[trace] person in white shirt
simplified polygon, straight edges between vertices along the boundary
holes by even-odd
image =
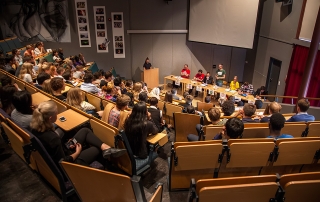
[[[41,42],[37,42],[35,46],[37,47],[34,49],[34,53],[36,56],[40,56],[42,54],[41,50],[42,46],[42,43]]]
[[[61,60],[61,59],[58,54],[58,52],[59,51],[55,50],[53,52],[53,60],[56,62],[60,62]]]
[[[73,77],[78,79],[82,79],[82,78],[84,75],[85,74],[83,69],[85,68],[81,65],[77,65],[79,66],[76,66],[76,70],[73,74]]]
[[[85,91],[91,93],[95,94],[100,92],[102,90],[98,88],[92,83],[93,81],[93,77],[92,73],[86,73],[84,76],[84,82],[80,87],[80,89]]]

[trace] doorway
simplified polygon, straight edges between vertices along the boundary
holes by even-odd
[[[268,73],[266,83],[266,90],[267,90],[269,95],[276,95],[279,79],[281,67],[282,61],[276,59],[271,57],[270,59]],[[272,102],[272,101],[276,100],[274,98],[270,97],[268,97],[268,100]]]

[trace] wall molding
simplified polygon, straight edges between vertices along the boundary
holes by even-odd
[[[188,32],[188,30],[127,30],[127,34],[187,34]]]

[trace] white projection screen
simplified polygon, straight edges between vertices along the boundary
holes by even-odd
[[[192,41],[224,45],[252,49],[258,9],[259,0],[190,0],[189,32],[189,40]]]

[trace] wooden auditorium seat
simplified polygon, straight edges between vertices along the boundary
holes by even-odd
[[[170,124],[172,119],[173,121],[173,114],[176,112],[182,112],[183,107],[181,106],[169,103],[167,103],[165,104],[166,108],[166,111],[165,115],[168,116],[169,120]]]
[[[189,134],[193,134],[197,135],[196,126],[198,124],[200,124],[200,117],[199,115],[183,113],[181,112],[176,112],[173,114],[175,126],[175,141],[177,142],[181,142],[188,141],[187,139],[187,135]],[[165,105],[168,106],[169,104]]]
[[[110,146],[110,147],[114,147],[115,145],[115,137],[118,133],[118,129],[111,125],[96,118],[91,118],[90,120],[90,124],[94,134],[103,142]]]
[[[156,191],[155,192],[152,197],[149,201],[150,202],[162,202],[162,200],[163,186],[160,182],[155,188]]]
[[[223,148],[220,140],[215,140],[211,141],[185,142],[177,142],[172,145],[171,155],[170,159],[169,184],[169,191],[187,189],[189,186],[191,178],[200,179],[213,178],[219,169],[222,156],[221,156]]]
[[[211,140],[218,134],[222,131],[223,127],[224,126],[216,125],[213,125],[209,126],[203,126],[204,136],[204,140]]]
[[[86,97],[89,103],[93,105],[96,109],[98,111],[102,110],[101,108],[102,104],[101,102],[101,98],[96,95],[95,95],[91,93],[86,92]]]
[[[54,97],[51,97],[51,100],[55,102],[57,106],[58,111],[58,115],[59,114],[67,110],[69,105],[62,101]]]
[[[198,111],[207,111],[214,106],[213,105],[212,103],[198,102],[197,103],[197,107]]]
[[[319,137],[320,135],[320,121],[316,121],[312,122],[308,122],[308,132],[307,136],[310,137]]]
[[[21,159],[25,161],[25,159],[23,155],[24,154],[23,147],[25,143],[23,139],[12,129],[4,122],[1,122],[2,127],[10,142],[10,145],[15,152]]]
[[[25,87],[26,83],[22,80],[18,78],[15,78],[15,82],[21,90],[25,90]]]
[[[270,131],[268,127],[253,127],[251,128],[244,128],[244,129],[243,133],[242,138],[266,138],[268,135],[269,137]]]
[[[34,86],[30,84],[26,83],[25,88],[30,94],[32,94],[36,93],[40,90],[38,89]]]
[[[262,176],[257,176],[235,177],[229,178],[207,179],[202,179],[195,182],[195,178],[191,180],[190,192],[191,200],[189,201],[194,201],[195,199],[199,199],[199,201],[211,201],[219,198],[207,198],[210,196],[214,197],[225,198],[217,201],[270,201],[271,198],[276,198],[276,193],[279,187],[276,183],[277,179],[277,175],[264,175]],[[263,194],[264,190],[260,187],[265,185],[265,186],[269,192],[268,194],[264,193]],[[229,195],[233,195],[234,191],[235,191],[236,196],[226,196]],[[241,193],[241,189],[244,189],[242,190],[247,193]],[[255,191],[259,191],[259,193],[255,193]],[[260,188],[255,189],[256,186]],[[237,196],[239,198],[233,198]]]
[[[282,134],[288,134],[293,136],[294,137],[302,137],[304,132],[305,131],[307,126],[306,123],[302,122],[303,123],[293,122],[295,123],[288,122],[287,121],[281,131]]]
[[[113,102],[110,100],[102,99],[102,104],[104,108],[105,108],[107,104],[111,104],[115,105],[115,102]]]
[[[158,107],[161,111],[162,109],[162,113],[165,114],[164,109],[163,111],[165,104],[165,102],[161,100],[158,100]]]
[[[98,201],[116,201],[120,202],[131,201],[146,201],[144,191],[139,176],[134,176],[131,178],[127,176],[106,171],[92,168],[80,165],[62,161],[59,162],[61,166],[73,184],[81,200],[85,202]],[[160,187],[156,193],[154,201],[158,202],[161,198],[162,192],[161,193],[162,188]]]

